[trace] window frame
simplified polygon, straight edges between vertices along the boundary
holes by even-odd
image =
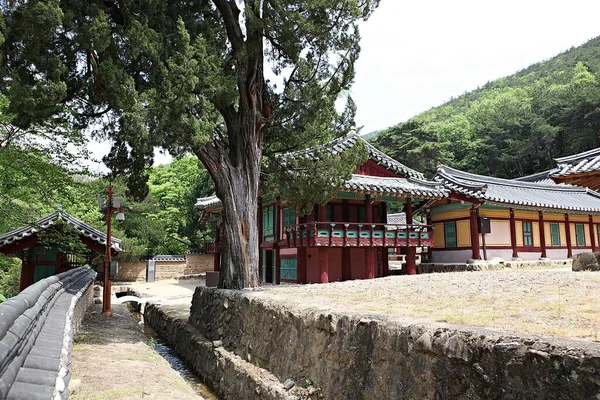
[[[576,248],[577,247],[584,247],[586,246],[585,235],[585,228],[584,223],[575,223]],[[581,229],[581,233],[580,234],[579,229]],[[582,243],[584,244],[580,244],[580,243]],[[581,238],[581,242],[580,241]]]
[[[551,243],[551,247],[560,247],[561,245],[560,230],[560,224],[557,222],[550,222],[550,229]],[[556,227],[556,235],[554,235],[554,232],[553,227]],[[555,239],[556,237],[557,241],[555,243]]]
[[[457,226],[456,221],[445,221],[444,224],[444,239],[445,247],[448,248],[456,248],[457,246]],[[453,225],[453,235],[449,237],[449,231],[448,227]],[[453,240],[450,243],[454,244],[453,245],[449,245],[449,239],[448,241],[449,238]]]
[[[533,236],[533,225],[532,221],[523,221],[522,223],[523,243],[523,247],[534,247]],[[526,230],[526,226],[528,226],[530,230]]]

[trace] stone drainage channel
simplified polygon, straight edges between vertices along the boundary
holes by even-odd
[[[217,396],[213,393],[208,386],[204,384],[202,378],[196,374],[188,367],[174,350],[160,338],[158,334],[151,327],[144,323],[143,315],[140,311],[140,303],[128,302],[126,304],[128,309],[143,326],[144,332],[148,339],[149,345],[162,357],[170,364],[171,368],[177,372],[192,388],[201,398],[209,400],[219,400]],[[117,293],[116,296],[120,297],[133,294],[130,292],[126,293]]]

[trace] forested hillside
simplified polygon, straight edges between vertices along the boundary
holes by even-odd
[[[374,143],[393,157],[431,176],[435,171],[437,161],[466,171],[502,177],[515,177],[541,171],[553,167],[552,158],[575,153],[600,146],[600,36],[579,47],[571,49],[549,60],[535,64],[513,75],[490,82],[476,90],[462,95],[382,132],[374,139]]]

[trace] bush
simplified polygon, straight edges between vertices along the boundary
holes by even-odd
[[[21,262],[18,258],[13,258],[0,255],[0,295],[2,295],[6,298],[12,297],[18,294],[19,292],[21,269]]]

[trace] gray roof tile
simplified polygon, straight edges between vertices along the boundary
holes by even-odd
[[[32,224],[25,226],[4,234],[0,235],[0,248],[7,245],[33,235],[54,225],[60,220],[72,226],[78,233],[95,241],[103,245],[106,245],[106,234],[75,218],[67,213],[59,206],[56,211],[49,215],[38,220]],[[121,245],[122,241],[119,238],[111,237],[111,246],[116,251],[121,251]]]
[[[600,213],[600,193],[589,189],[576,186],[538,183],[521,180],[495,178],[464,172],[443,165],[438,167],[435,179],[449,189],[478,200],[501,204],[518,205],[538,209],[552,209],[591,213]]]
[[[596,171],[600,171],[600,148],[596,148],[584,152],[568,156],[553,159],[557,163],[557,168],[550,171],[548,175],[555,178],[566,176],[583,173]]]

